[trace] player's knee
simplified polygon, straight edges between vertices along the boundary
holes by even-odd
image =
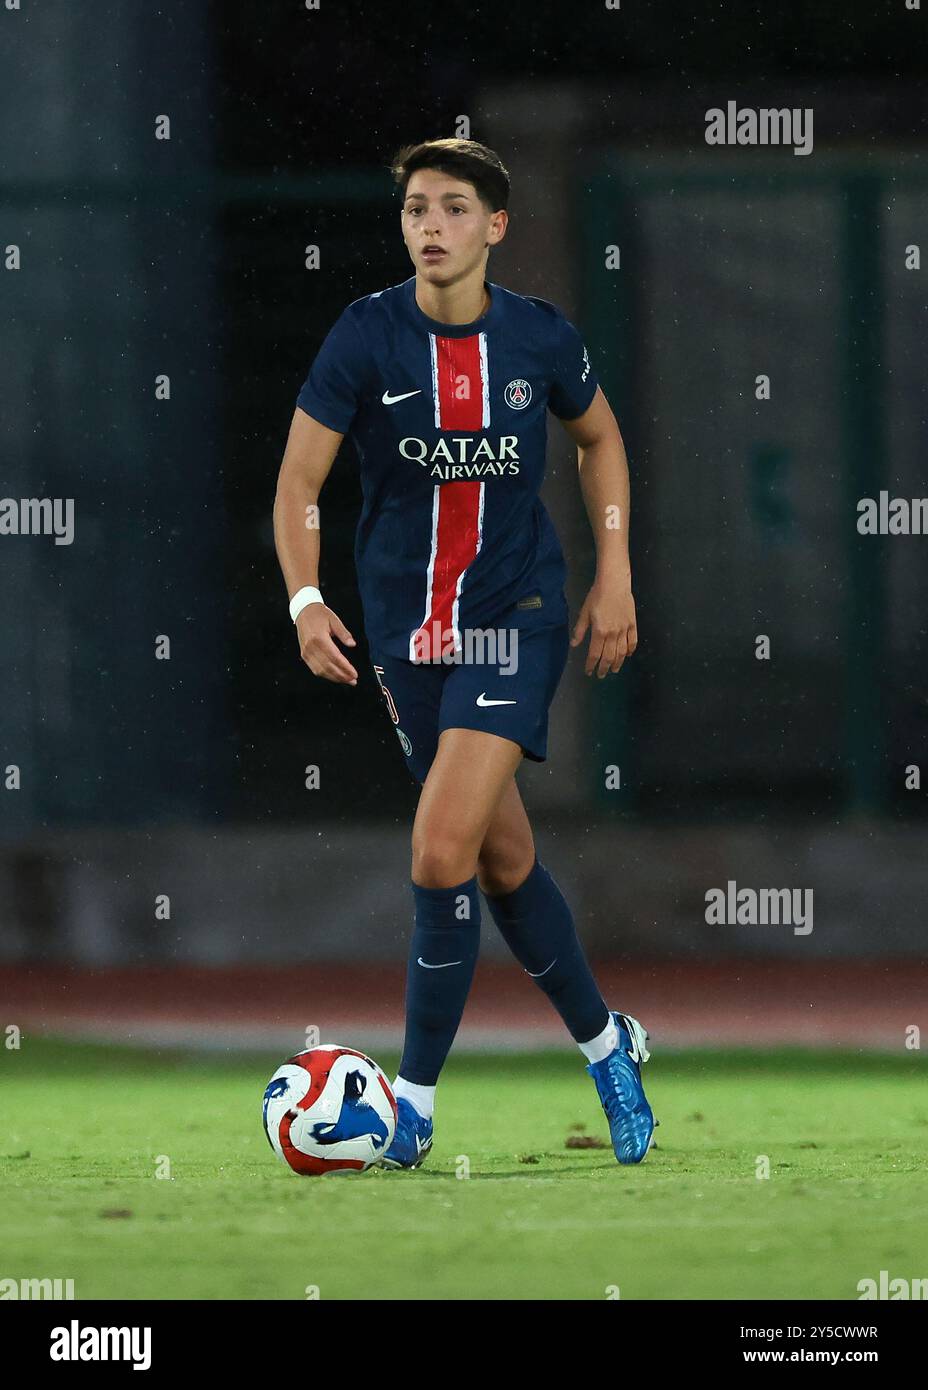
[[[507,894],[514,891],[526,880],[534,862],[534,845],[512,845],[501,851],[496,847],[483,846],[477,860],[477,874],[479,887],[486,895],[495,896]]]
[[[466,881],[474,875],[476,867],[476,857],[472,848],[449,836],[445,839],[413,840],[412,865],[412,880],[423,887],[452,887]]]

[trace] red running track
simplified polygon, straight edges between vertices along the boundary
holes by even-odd
[[[369,1049],[402,1045],[404,966],[395,964],[355,965],[322,963],[292,967],[134,967],[97,970],[36,964],[0,968],[0,1028],[15,1023],[27,1034],[160,1044],[301,1049],[307,1028],[317,1027],[319,1040],[346,1042]],[[596,976],[609,1004],[639,1016],[657,1044],[678,1047],[696,1045],[799,1045],[902,1049],[910,1025],[928,1028],[928,964],[915,961],[753,961],[612,963],[597,965]],[[514,964],[480,963],[456,1047],[466,1049],[557,1047],[567,1041],[562,1025],[541,994]]]

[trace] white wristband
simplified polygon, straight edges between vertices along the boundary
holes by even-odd
[[[295,624],[299,615],[307,605],[324,602],[320,590],[312,586],[305,586],[296,592],[289,602],[289,608],[291,619]]]

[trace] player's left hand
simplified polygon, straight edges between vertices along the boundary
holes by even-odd
[[[615,673],[619,671],[626,657],[633,654],[637,646],[637,631],[635,605],[629,576],[621,580],[597,578],[584,601],[571,638],[571,647],[577,646],[590,628],[590,642],[585,664],[585,674],[591,675],[595,668],[598,678],[604,678],[610,670]]]

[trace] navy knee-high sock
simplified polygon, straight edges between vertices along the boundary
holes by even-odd
[[[554,879],[536,857],[532,870],[520,886],[508,894],[486,896],[488,907],[504,939],[515,957],[550,999],[575,1041],[584,1043],[599,1035],[608,1026],[610,1015],[593,977],[578,938],[570,909]]]
[[[458,1028],[475,969],[479,946],[480,910],[476,876],[451,888],[428,889],[412,883],[415,906],[415,924],[410,950],[407,974],[405,1044],[398,1075],[413,1084],[434,1086]]]

